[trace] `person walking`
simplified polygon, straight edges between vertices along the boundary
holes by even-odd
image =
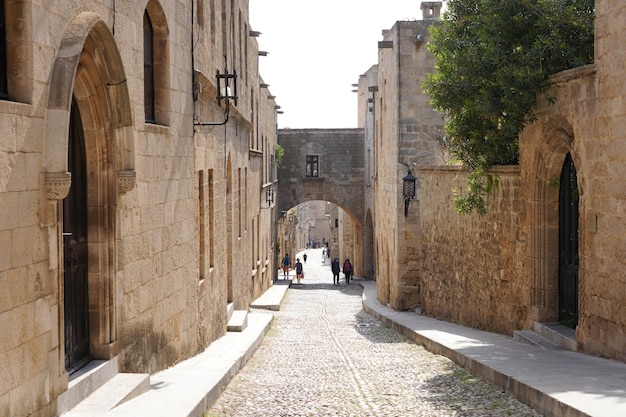
[[[300,260],[301,259],[297,258],[295,267],[296,273],[297,284],[302,286],[301,281],[304,277],[303,265]]]
[[[283,259],[282,263],[283,275],[284,273],[283,277],[284,279],[288,279],[289,271],[291,264],[291,263],[288,252]]]
[[[333,273],[333,285],[338,285],[339,283],[339,275],[341,271],[339,262],[337,258],[334,258],[334,259],[331,265],[331,269]]]
[[[305,253],[304,252],[303,257],[304,262],[306,265],[307,258],[307,254]]]
[[[343,270],[345,276],[346,284],[349,284],[352,275],[353,269],[349,259],[347,257],[344,262],[342,270]]]

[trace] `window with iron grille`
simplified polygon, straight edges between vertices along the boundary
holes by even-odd
[[[315,155],[307,155],[306,158],[306,177],[318,177],[319,175],[319,156]]]

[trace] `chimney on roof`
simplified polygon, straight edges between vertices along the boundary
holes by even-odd
[[[422,16],[423,20],[434,20],[439,18],[441,13],[442,5],[442,1],[433,1],[429,2],[422,2],[421,4]]]

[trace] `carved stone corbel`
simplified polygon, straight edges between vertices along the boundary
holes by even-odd
[[[45,172],[45,182],[47,197],[50,200],[60,200],[65,198],[68,194],[70,189],[71,183],[71,172]]]
[[[136,182],[136,170],[121,170],[117,172],[118,190],[119,194],[124,194],[130,191],[135,188]]]

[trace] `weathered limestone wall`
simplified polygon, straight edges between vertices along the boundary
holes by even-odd
[[[375,64],[364,74],[360,76],[358,84],[358,113],[359,127],[363,127],[365,136],[364,147],[364,154],[365,158],[364,175],[365,186],[364,191],[365,213],[365,220],[363,224],[362,244],[363,250],[360,255],[363,257],[363,276],[370,278],[374,277],[372,266],[375,261],[374,237],[375,201],[375,192],[374,188],[375,176],[375,149],[374,141],[375,99],[378,88],[378,68]]]
[[[71,97],[75,96],[81,114],[86,145],[88,244],[89,353],[98,360],[119,356],[121,371],[154,372],[197,353],[226,332],[227,304],[244,309],[271,284],[274,269],[272,228],[275,209],[261,209],[265,189],[276,180],[273,156],[276,139],[276,104],[261,87],[258,72],[258,45],[249,32],[247,0],[202,2],[202,10],[192,7],[192,1],[167,2],[63,1],[53,3],[10,0],[4,2],[7,12],[9,71],[9,100],[0,100],[0,248],[0,284],[8,296],[0,298],[0,365],[3,371],[0,387],[0,415],[20,417],[30,415],[55,416],[57,396],[66,390],[69,378],[64,363],[64,246],[70,238],[64,236],[63,201],[72,183],[68,170],[68,135]],[[148,10],[155,33],[156,122],[144,121],[143,15]],[[215,71],[223,68],[224,55],[228,55],[228,71],[236,68],[239,75],[239,102],[231,107],[227,125],[196,127],[195,123],[224,121],[225,112],[215,102]],[[223,51],[222,33],[234,32],[227,51]]]
[[[435,59],[426,46],[429,26],[433,24],[434,20],[396,22],[392,29],[384,32],[383,39],[379,44],[377,91],[373,98],[375,121],[374,141],[375,145],[375,224],[377,295],[381,302],[400,310],[408,309],[420,302],[419,254],[421,250],[421,235],[419,218],[420,180],[418,175],[416,196],[405,217],[402,191],[402,180],[410,168],[415,175],[419,167],[443,163],[443,155],[438,141],[443,137],[443,115],[434,111],[429,103],[429,97],[423,92],[421,85],[427,73],[433,71]]]
[[[329,240],[331,232],[330,210],[331,203],[323,201],[313,201],[306,203],[308,206],[308,212],[302,228],[308,229],[308,237],[313,241],[319,241],[320,245],[323,239]]]
[[[595,110],[595,119],[592,127],[593,135],[577,136],[582,140],[580,160],[586,163],[580,168],[583,177],[579,179],[582,205],[580,230],[584,232],[581,249],[581,259],[580,292],[584,294],[581,298],[581,315],[577,333],[579,342],[585,351],[626,361],[626,263],[624,255],[626,247],[626,185],[625,179],[626,155],[626,74],[622,64],[626,59],[626,34],[622,17],[626,12],[626,5],[622,2],[596,1],[596,25],[595,62],[597,69],[597,78],[595,82],[598,98],[594,106],[587,106],[585,110]],[[587,112],[576,115],[586,117]]]
[[[441,166],[420,169],[421,187],[420,218],[422,249],[420,256],[420,271],[422,287],[421,305],[423,314],[473,327],[506,334],[510,334],[524,325],[530,300],[530,292],[525,270],[526,243],[524,227],[526,215],[525,204],[522,193],[519,167],[499,167],[491,172],[499,177],[499,186],[490,198],[486,215],[460,215],[455,212],[452,190],[457,189],[461,191],[466,188],[467,175],[457,167]]]
[[[520,136],[520,170],[496,168],[495,172],[500,175],[500,185],[489,201],[489,211],[484,217],[455,215],[450,189],[465,187],[465,176],[448,168],[420,169],[421,185],[420,220],[423,237],[423,288],[422,307],[425,314],[479,328],[509,334],[519,328],[530,328],[533,322],[551,323],[559,320],[559,180],[566,154],[570,153],[577,172],[577,193],[579,197],[578,237],[578,323],[576,333],[579,349],[587,353],[626,361],[624,298],[625,279],[624,246],[624,164],[626,160],[625,87],[622,62],[626,55],[626,37],[621,20],[615,18],[626,12],[626,5],[610,2],[596,2],[596,39],[594,64],[555,74],[552,78],[554,87],[548,94],[555,99],[550,105],[542,97],[538,102],[537,121],[527,126]]]
[[[557,99],[554,105],[540,105],[538,121],[523,132],[520,145],[524,181],[533,218],[544,220],[533,224],[530,230],[529,275],[533,289],[533,306],[530,319],[540,321],[555,321],[558,316],[558,189],[552,190],[544,184],[558,178],[566,154],[570,152],[577,171],[579,201],[579,268],[577,341],[580,349],[588,353],[626,361],[624,305],[624,227],[624,209],[626,198],[624,193],[623,168],[626,157],[624,115],[626,111],[622,98],[626,92],[623,86],[624,74],[614,63],[626,54],[623,47],[624,34],[616,28],[612,16],[626,7],[611,5],[607,15],[599,9],[596,24],[596,63],[554,75],[555,88],[548,93]]]

